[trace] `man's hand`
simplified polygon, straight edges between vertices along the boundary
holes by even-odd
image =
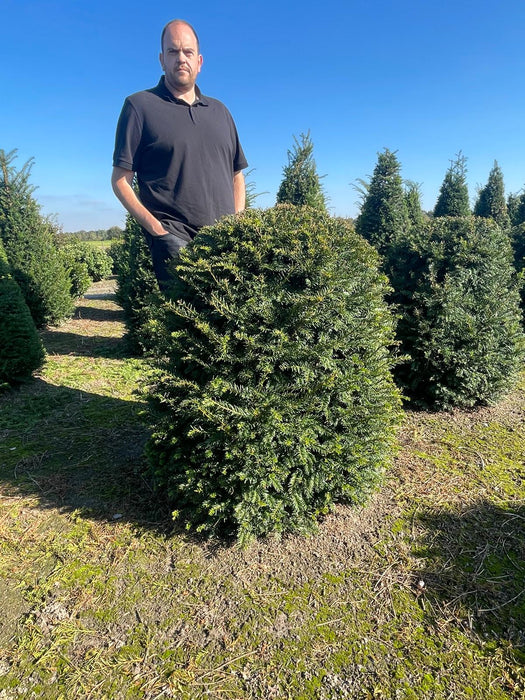
[[[141,226],[153,236],[161,237],[168,234],[159,220],[150,213],[142,204],[138,198],[133,187],[134,172],[120,167],[113,167],[111,182],[114,193],[125,208],[138,222]]]

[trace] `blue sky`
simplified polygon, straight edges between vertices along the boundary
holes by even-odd
[[[219,3],[205,0],[182,7],[172,2],[45,0],[0,0],[3,39],[0,43],[0,149],[18,149],[18,165],[34,156],[32,180],[44,214],[53,214],[65,231],[123,225],[124,213],[109,187],[115,125],[125,96],[156,84],[161,73],[158,59],[160,30],[167,21],[178,16],[192,23],[199,34],[204,61],[199,84],[204,93],[223,100],[235,118],[257,192],[268,192],[257,200],[260,206],[273,205],[293,136],[310,130],[315,148],[315,157],[334,215],[356,216],[358,196],[351,184],[372,174],[379,150],[397,150],[404,178],[421,183],[423,208],[433,209],[448,164],[460,150],[467,158],[469,191],[474,201],[477,185],[484,185],[495,159],[503,170],[507,193],[520,191],[525,183],[525,54],[523,47],[525,4],[522,0],[354,0],[238,2]]]

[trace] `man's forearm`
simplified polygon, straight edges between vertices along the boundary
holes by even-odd
[[[239,171],[234,174],[233,181],[234,202],[235,208],[235,213],[239,213],[245,209],[246,199],[245,181],[242,171]]]
[[[159,220],[150,213],[139,200],[133,188],[132,184],[134,173],[121,168],[114,167],[111,182],[114,193],[127,211],[131,214],[146,231],[155,236],[163,235],[167,234]]]

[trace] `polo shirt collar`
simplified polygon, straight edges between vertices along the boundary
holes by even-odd
[[[179,104],[184,104],[182,105],[188,106],[187,102],[176,97],[171,93],[165,84],[165,77],[166,76],[162,75],[159,82],[157,87],[161,96],[164,98]],[[195,90],[196,98],[191,106],[199,104],[204,106],[208,106],[208,102],[205,96],[201,92],[198,86],[195,84]]]

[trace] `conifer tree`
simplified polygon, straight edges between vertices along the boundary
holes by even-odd
[[[126,320],[127,332],[127,340],[131,350],[138,353],[147,352],[150,348],[149,332],[145,328],[154,315],[154,310],[160,303],[160,293],[153,269],[150,253],[140,226],[133,217],[127,215],[123,241],[120,247],[116,272],[117,280],[117,290],[116,297],[118,302],[123,308]]]
[[[19,171],[15,166],[16,151],[6,153],[0,149],[0,238],[3,242],[13,276],[20,287],[35,323],[38,327],[48,324],[58,324],[72,314],[74,306],[70,292],[71,282],[61,256],[54,243],[54,229],[52,224],[41,215],[39,206],[33,196],[34,188],[29,181],[33,160],[28,161]]]
[[[407,241],[407,250],[397,250],[397,257],[404,262],[397,267],[398,274],[393,283],[395,290],[393,297],[399,311],[400,318],[397,328],[397,337],[401,344],[401,353],[408,357],[396,369],[398,379],[408,394],[416,401],[435,408],[466,407],[492,402],[511,387],[522,367],[525,345],[521,322],[519,289],[513,264],[509,236],[491,219],[469,217],[437,217],[426,224],[427,231]]]
[[[169,299],[165,302],[155,352],[159,374],[149,387],[153,435],[147,449],[156,485],[169,499],[186,525],[213,532],[236,532],[241,542],[262,534],[312,530],[316,519],[339,501],[361,503],[382,473],[390,455],[398,411],[398,394],[391,381],[392,317],[383,299],[387,281],[378,271],[378,253],[345,220],[333,218],[313,208],[282,205],[266,210],[249,210],[239,217],[227,217],[212,227],[205,228],[180,254]]]
[[[21,290],[12,276],[2,241],[0,239],[0,388],[23,380],[30,376],[32,372],[40,367],[44,360],[44,350],[28,307],[24,300]]]
[[[525,192],[510,194],[507,201],[507,207],[510,220],[511,226],[519,226],[525,222]]]
[[[467,171],[466,164],[466,157],[459,152],[451,164],[445,175],[435,207],[434,212],[434,217],[457,216],[462,217],[470,215],[469,197],[466,176]]]
[[[424,225],[425,219],[421,206],[421,193],[419,184],[408,180],[405,184],[405,200],[409,224],[409,227],[413,229],[419,229]]]
[[[507,210],[507,204],[505,199],[503,174],[496,160],[490,173],[487,184],[479,191],[479,195],[474,207],[474,215],[493,219],[503,230],[507,230],[510,225],[510,219]]]
[[[294,145],[292,150],[288,150],[288,163],[283,169],[283,178],[277,194],[277,203],[288,203],[298,206],[307,205],[326,212],[326,198],[320,180],[313,155],[313,144],[309,131],[307,134],[301,133],[299,141],[294,135]]]
[[[378,159],[369,185],[365,187],[363,204],[360,213],[355,222],[356,231],[378,249],[381,254],[385,253],[386,248],[406,232],[409,222],[407,209],[403,187],[403,182],[400,172],[400,164],[395,153],[385,148],[384,152],[378,154]]]

